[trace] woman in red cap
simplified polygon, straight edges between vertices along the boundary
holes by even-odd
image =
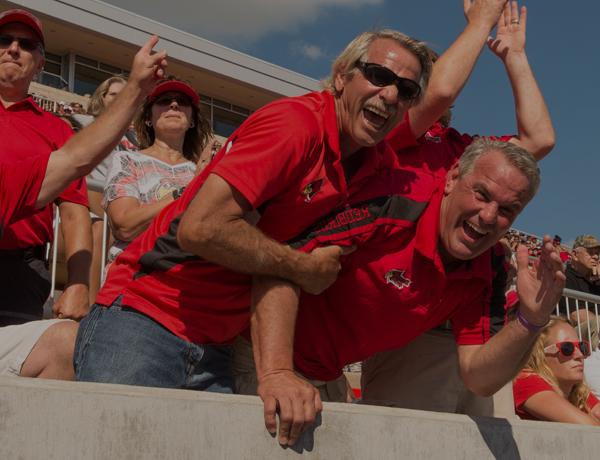
[[[146,99],[134,122],[140,148],[138,152],[128,151],[118,152],[114,155],[104,191],[103,205],[107,212],[116,241],[109,251],[108,262],[112,262],[125,247],[148,226],[152,219],[165,207],[180,196],[182,191],[195,175],[199,156],[210,138],[210,126],[199,110],[199,96],[193,88],[184,82],[174,79],[161,81]]]

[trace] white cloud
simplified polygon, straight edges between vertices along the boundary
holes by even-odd
[[[357,8],[382,5],[385,0],[205,0],[201,1],[179,0],[149,0],[142,2],[138,0],[105,0],[115,5],[180,29],[189,31],[201,37],[224,43],[239,43],[243,41],[254,41],[270,33],[296,29],[301,26],[314,21],[327,9],[342,8]]]
[[[311,44],[306,43],[302,43],[296,42],[291,45],[292,52],[296,55],[300,55],[309,59],[313,60],[317,60],[325,57],[325,53],[319,46]]]

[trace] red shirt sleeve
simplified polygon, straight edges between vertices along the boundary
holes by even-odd
[[[393,149],[396,152],[405,148],[413,146],[417,144],[417,140],[414,135],[410,123],[409,111],[407,111],[402,121],[386,136],[386,140]]]
[[[597,397],[591,392],[590,393],[587,399],[586,404],[589,410],[593,409],[598,403],[599,401]]]
[[[241,193],[253,207],[257,208],[295,181],[295,178],[305,174],[307,169],[319,156],[311,154],[321,152],[324,140],[321,127],[315,113],[299,103],[292,101],[286,101],[287,107],[277,104],[272,104],[253,114],[239,130],[231,136],[225,147],[226,152],[211,172],[220,176]]]
[[[29,212],[34,211],[37,199],[45,174],[48,161],[48,155],[43,155],[14,162],[0,163],[0,234],[2,233],[2,229],[9,225],[14,219],[23,217]]]
[[[530,372],[521,372],[517,377],[513,383],[513,391],[515,407],[516,409],[521,410],[526,401],[534,395],[544,391],[550,391],[555,392],[551,385],[538,375]]]
[[[79,178],[72,182],[59,196],[57,200],[80,204],[87,207],[89,206],[86,183],[85,178]],[[57,137],[59,141],[59,146],[64,145],[70,137],[74,134],[70,127],[60,119],[60,123],[57,123],[57,127],[60,131]]]

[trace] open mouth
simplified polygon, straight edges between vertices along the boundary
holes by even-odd
[[[363,108],[363,116],[371,125],[377,129],[381,129],[386,123],[390,116],[389,114],[376,108],[376,107],[371,106]]]
[[[463,221],[462,227],[464,232],[466,236],[475,241],[476,241],[486,236],[488,232],[482,229],[467,221]]]

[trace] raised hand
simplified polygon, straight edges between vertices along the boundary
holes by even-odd
[[[475,23],[479,22],[484,24],[491,30],[497,23],[507,3],[507,0],[463,0],[463,6],[465,17],[469,23]]]
[[[156,82],[165,77],[165,70],[167,66],[167,54],[165,50],[159,52],[153,53],[153,49],[159,41],[158,37],[153,34],[149,39],[140,49],[134,57],[128,82],[138,85],[145,93],[149,93],[153,89]]]
[[[563,264],[557,251],[554,247],[550,236],[545,235],[543,239],[542,250],[539,258],[534,263],[532,268],[528,267],[529,258],[526,246],[520,244],[517,250],[517,291],[520,303],[520,312],[529,322],[535,325],[545,325],[561,297],[566,281]]]
[[[496,34],[495,38],[490,37],[487,43],[491,51],[504,61],[510,53],[521,53],[525,50],[526,36],[527,8],[523,5],[519,11],[518,1],[511,1],[506,4],[503,12],[498,21]]]

